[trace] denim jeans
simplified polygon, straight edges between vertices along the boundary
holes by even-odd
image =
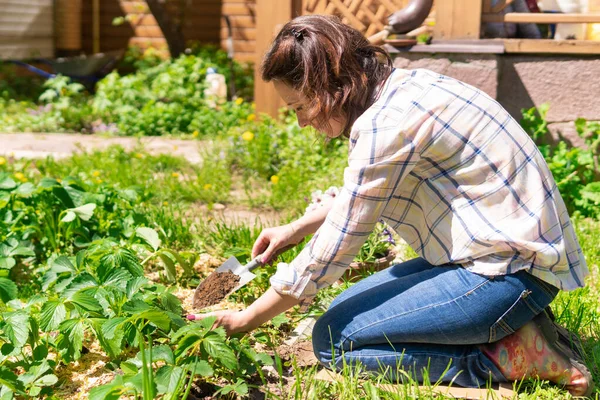
[[[485,386],[489,382],[503,382],[507,381],[492,361],[480,351],[479,345],[496,341],[511,334],[531,320],[547,306],[557,294],[558,289],[523,271],[511,275],[490,277],[472,273],[457,265],[434,266],[419,258],[390,267],[359,282],[345,291],[335,299],[328,310],[316,323],[313,332],[313,345],[316,356],[327,367],[340,368],[344,365],[362,364],[363,370],[384,373],[392,380],[401,380],[403,375],[397,373],[401,369],[409,373],[412,378],[422,382],[426,376],[430,382],[449,382],[467,387]]]

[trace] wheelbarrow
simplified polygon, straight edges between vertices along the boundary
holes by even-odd
[[[59,74],[66,76],[83,84],[89,91],[93,91],[95,84],[109,73],[124,54],[123,50],[107,52],[90,55],[52,59],[32,59],[31,61],[44,64],[50,67],[51,72],[39,68],[34,66],[29,63],[17,60],[7,60],[5,61],[25,68],[30,71],[47,79],[55,77]]]

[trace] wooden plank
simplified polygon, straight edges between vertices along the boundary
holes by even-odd
[[[479,39],[480,33],[482,2],[481,0],[445,0],[436,2],[436,23],[434,31],[434,37],[441,39]]]
[[[0,7],[3,10],[8,6],[16,5],[22,8],[31,7],[43,7],[48,6],[52,7],[53,3],[53,0],[0,0]]]
[[[250,41],[234,40],[233,42],[234,52],[243,52],[252,53],[256,51],[256,42],[254,41]],[[223,48],[227,48],[227,41],[225,40],[221,40],[221,47]]]
[[[259,67],[265,54],[282,25],[287,22],[292,18],[295,4],[293,0],[279,0],[275,2],[268,0],[257,0],[256,11],[256,33],[257,37],[256,42],[256,49],[255,53],[256,57],[255,79],[254,92],[257,113],[266,113],[276,118],[278,114],[278,109],[284,105],[274,88],[273,84],[262,81]]]
[[[249,40],[256,40],[256,28],[232,28],[232,34],[234,39]],[[223,26],[220,30],[220,39],[224,39],[228,38],[229,32],[227,27]]]
[[[504,44],[506,53],[511,53],[566,54],[600,54],[600,42],[596,41],[576,40],[563,40],[541,39],[504,39]]]
[[[49,38],[31,38],[33,39],[25,38],[16,40],[12,39],[6,40],[0,40],[0,59],[26,59],[34,57],[54,57],[54,43],[53,38]]]
[[[600,13],[573,13],[569,14],[547,13],[508,13],[504,15],[492,14],[482,14],[482,22],[513,23],[537,23],[541,24],[560,23],[600,23]]]

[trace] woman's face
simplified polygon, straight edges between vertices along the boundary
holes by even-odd
[[[311,121],[306,118],[306,106],[308,103],[308,99],[299,91],[294,89],[282,81],[274,80],[275,89],[288,106],[296,112],[298,123],[301,127],[304,127],[310,125],[317,130],[323,133],[330,138],[334,138],[341,135],[345,124],[343,120],[335,118],[331,118],[329,121],[329,127],[319,125],[316,120]]]

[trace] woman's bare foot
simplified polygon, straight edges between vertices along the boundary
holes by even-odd
[[[497,342],[480,346],[483,353],[491,359],[508,380],[519,380],[525,378],[538,378],[562,385],[574,396],[581,396],[585,394],[588,388],[588,383],[582,372],[573,366],[568,359],[551,347],[540,330],[534,322],[530,322],[514,333]]]

